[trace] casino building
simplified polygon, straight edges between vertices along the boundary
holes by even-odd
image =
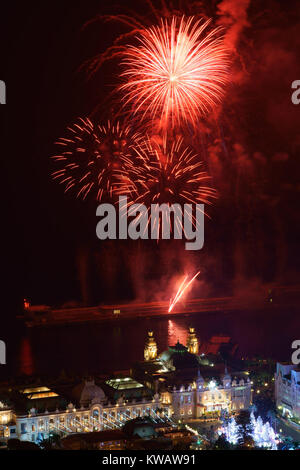
[[[96,380],[89,378],[78,384],[61,379],[47,386],[18,387],[5,393],[0,391],[0,441],[12,438],[35,442],[48,437],[50,433],[58,433],[64,436],[74,433],[121,429],[126,422],[136,418],[148,416],[152,418],[154,423],[166,423],[173,424],[180,420],[198,419],[207,416],[219,414],[223,411],[230,413],[249,408],[251,401],[251,384],[246,373],[231,369],[230,373],[219,354],[198,354],[199,348],[195,330],[190,327],[186,346],[178,343],[159,354],[153,332],[149,332],[145,343],[144,360],[134,365],[129,375]]]
[[[251,381],[244,371],[232,370],[230,374],[220,355],[212,355],[198,354],[199,347],[194,328],[189,328],[186,347],[178,342],[160,355],[152,331],[148,333],[144,353],[144,362],[137,364],[133,372],[134,376],[159,392],[163,404],[170,407],[170,414],[176,419],[200,418],[212,414],[219,414],[223,411],[229,413],[249,408],[252,402]]]

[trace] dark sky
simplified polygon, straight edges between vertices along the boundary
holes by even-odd
[[[5,240],[2,246],[3,276],[9,283],[3,296],[16,302],[26,295],[36,303],[59,303],[73,299],[80,300],[88,282],[87,302],[136,296],[131,284],[139,273],[130,269],[132,245],[124,243],[116,248],[108,244],[100,246],[95,237],[95,205],[64,196],[60,187],[50,180],[51,166],[49,157],[54,151],[53,143],[74,119],[96,110],[99,118],[108,118],[107,98],[118,80],[117,64],[107,64],[90,82],[79,68],[82,63],[107,47],[120,34],[127,30],[121,25],[96,23],[82,31],[84,23],[99,14],[137,8],[134,1],[118,6],[118,2],[91,1],[79,2],[46,1],[42,2],[15,2],[1,7],[0,31],[0,79],[7,83],[7,105],[0,107],[2,179],[4,190],[3,203]],[[246,19],[232,8],[232,20],[237,26],[238,36],[232,87],[225,100],[223,114],[218,130],[223,136],[221,144],[208,133],[203,142],[209,166],[221,196],[206,234],[206,247],[202,255],[207,267],[207,282],[220,281],[220,275],[234,280],[237,276],[236,265],[245,266],[242,275],[270,281],[289,282],[298,276],[299,174],[299,123],[300,109],[290,103],[290,82],[300,78],[299,61],[299,38],[300,12],[298,3],[274,1],[250,1]],[[259,249],[265,255],[264,262],[251,273],[253,254]],[[144,247],[146,258],[152,252],[155,259],[164,260],[162,249],[149,245]],[[217,2],[204,2],[204,9],[218,21]],[[144,279],[159,278],[159,274],[150,265]],[[149,8],[138,1],[140,13],[151,19]],[[112,279],[115,287],[107,294],[108,280]],[[222,143],[225,156],[219,153]]]

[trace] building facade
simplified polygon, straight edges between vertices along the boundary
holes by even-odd
[[[187,336],[186,346],[178,342],[158,355],[156,342],[155,347],[156,355],[150,360],[151,369],[149,365],[149,359],[141,365],[145,379],[151,374],[163,382],[164,387],[159,390],[161,398],[163,404],[170,407],[171,415],[176,419],[197,419],[213,413],[220,413],[224,411],[230,414],[249,408],[252,402],[252,394],[251,383],[248,375],[242,372],[236,372],[229,374],[227,368],[218,356],[208,356],[204,354],[198,355],[199,345],[194,328],[190,327]],[[145,349],[146,351],[150,339],[146,339]],[[151,331],[151,341],[155,341]]]
[[[275,378],[275,398],[278,411],[282,416],[296,420],[300,420],[300,369],[296,365],[290,364],[277,363]]]
[[[155,423],[172,422],[179,420],[200,419],[213,413],[218,415],[222,412],[233,413],[250,407],[252,398],[251,383],[248,376],[242,372],[228,373],[227,368],[218,356],[198,355],[199,348],[195,330],[190,327],[186,346],[179,343],[158,355],[158,348],[152,331],[148,333],[144,350],[144,361],[140,362],[135,372],[142,379],[138,379],[133,372],[131,377],[114,377],[96,386],[93,379],[86,380],[73,388],[68,396],[58,390],[53,391],[47,387],[43,386],[19,390],[20,402],[27,403],[21,413],[18,406],[8,406],[9,401],[0,403],[0,439],[5,440],[13,437],[28,441],[38,442],[53,433],[59,433],[64,436],[68,434],[121,429],[126,422],[139,417],[150,416]],[[291,390],[286,400],[287,406],[299,414],[299,372],[293,371],[291,365],[279,370],[278,383],[279,395],[283,397]],[[291,374],[291,385],[287,384],[286,374]]]
[[[225,373],[221,380],[204,380],[199,371],[197,379],[186,386],[172,387],[169,391],[162,393],[162,402],[170,405],[172,416],[177,419],[201,418],[207,416],[211,413],[221,413],[223,410],[230,414],[250,407],[252,400],[251,384],[249,378],[231,378],[229,374]]]
[[[51,433],[59,433],[65,436],[72,433],[77,433],[97,431],[119,429],[125,424],[125,422],[134,418],[146,416],[151,416],[155,422],[169,420],[170,412],[169,407],[162,404],[160,396],[156,393],[151,399],[147,398],[127,399],[122,395],[115,402],[110,402],[108,398],[100,387],[96,386],[93,381],[86,381],[80,392],[79,403],[79,408],[70,402],[64,410],[58,409],[50,412],[46,410],[42,412],[37,411],[33,406],[28,413],[24,414],[18,413],[12,408],[7,407],[2,403],[0,406],[0,437],[3,441],[9,438],[16,438],[26,441],[38,442],[44,438],[48,438]],[[125,384],[131,380],[130,378],[116,379]]]

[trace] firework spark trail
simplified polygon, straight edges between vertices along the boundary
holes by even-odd
[[[210,21],[194,20],[194,17],[182,18],[173,17],[171,21],[161,19],[161,25],[142,30],[137,36],[139,42],[138,46],[129,45],[125,51],[123,63],[125,69],[122,75],[126,82],[119,89],[125,93],[124,105],[130,105],[134,114],[140,113],[143,120],[149,115],[153,118],[159,118],[161,126],[176,125],[181,126],[185,123],[196,125],[198,118],[213,109],[220,100],[224,92],[224,88],[228,80],[228,68],[229,62],[227,50],[224,46],[219,27],[207,32]]]
[[[56,143],[60,148],[60,153],[52,158],[59,164],[60,168],[52,173],[52,177],[60,183],[65,185],[65,192],[72,190],[76,190],[77,196],[86,199],[87,196],[93,193],[97,201],[101,201],[105,194],[111,198],[113,194],[115,186],[118,182],[117,173],[127,161],[128,165],[132,157],[132,149],[139,144],[141,137],[138,133],[133,131],[129,126],[123,126],[118,122],[114,124],[109,121],[105,126],[96,125],[88,118],[81,118],[72,126],[68,128],[68,136],[64,138],[60,138]]]
[[[186,275],[183,280],[177,292],[175,297],[174,298],[171,303],[172,303],[174,306],[180,293],[182,289],[185,284],[186,280],[187,280],[188,276]]]
[[[200,271],[198,271],[190,281],[186,283],[187,277],[186,275],[185,277],[176,294],[176,295],[172,301],[171,299],[170,306],[168,312],[169,313],[170,313],[179,300],[180,300],[187,289],[192,283],[200,273]]]
[[[182,207],[186,204],[195,204],[196,210],[201,210],[196,204],[211,204],[211,200],[216,198],[216,192],[208,183],[210,178],[203,167],[203,162],[199,161],[199,157],[190,147],[186,147],[181,137],[171,142],[164,139],[162,144],[153,143],[148,139],[141,141],[140,145],[134,148],[135,158],[125,163],[121,173],[119,172],[119,182],[115,192],[120,195],[125,195],[129,198],[128,208],[128,215],[131,216],[130,207],[134,204],[144,205],[148,212],[148,225],[150,221],[151,205],[155,204],[159,206],[166,203],[169,207],[179,203]],[[174,218],[174,224],[180,233],[182,229],[182,218],[180,213],[175,213]],[[197,221],[194,213],[186,211],[194,227]],[[155,228],[158,237],[162,221],[161,216]]]

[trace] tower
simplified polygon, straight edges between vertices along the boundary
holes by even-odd
[[[223,378],[223,387],[225,388],[229,388],[231,384],[231,377],[228,372],[227,365],[225,362],[225,368]]]
[[[194,415],[197,419],[201,416],[204,411],[204,406],[202,402],[202,399],[205,387],[205,382],[201,374],[200,368],[198,368],[198,372],[197,377],[195,381],[196,385],[195,392],[195,401],[194,399],[195,407],[195,411]]]
[[[197,337],[196,339],[195,329],[192,327],[190,327],[187,341],[187,348],[190,353],[194,354],[198,354],[199,347]]]
[[[153,336],[153,331],[149,331],[148,334],[148,336],[145,343],[144,353],[144,357],[145,361],[148,361],[155,360],[157,356],[157,345],[155,340]]]
[[[200,368],[198,368],[198,370],[196,382],[196,390],[203,390],[204,386],[204,382],[205,383],[203,378],[201,374]]]

